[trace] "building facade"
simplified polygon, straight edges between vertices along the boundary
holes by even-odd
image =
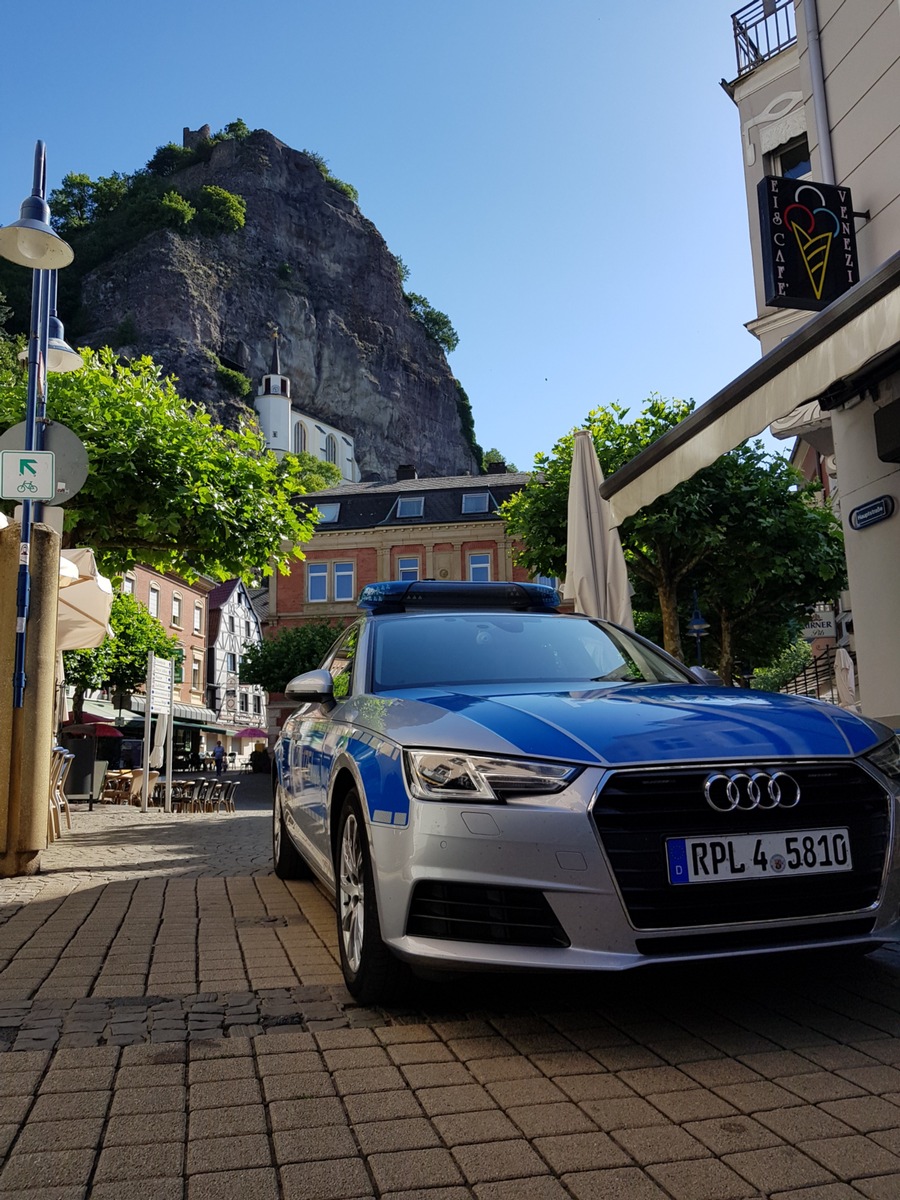
[[[770,426],[777,435],[800,438],[825,460],[825,470],[836,482],[844,533],[861,706],[865,713],[900,726],[900,642],[896,632],[900,569],[900,266],[900,4],[893,0],[756,0],[733,15],[738,74],[725,87],[738,109],[757,304],[747,326],[760,341],[763,358],[605,482],[601,491],[620,521],[747,438]],[[849,191],[845,210],[835,215],[833,240],[817,230],[809,246],[842,257],[855,236],[859,281],[818,310],[766,303],[777,298],[765,260],[756,189],[765,177],[802,182],[814,216],[817,187]],[[822,262],[804,254],[811,280]]]
[[[252,732],[239,736],[242,730],[266,730],[266,694],[259,686],[242,683],[240,677],[241,660],[246,646],[259,644],[262,639],[261,625],[246,585],[240,580],[229,580],[213,588],[208,597],[209,619],[208,631],[207,704],[213,712],[226,751],[236,756],[245,754],[261,738]]]
[[[310,621],[330,621],[345,625],[357,615],[356,603],[362,586],[380,580],[454,579],[527,581],[529,575],[513,563],[513,545],[496,509],[527,483],[528,474],[507,473],[503,464],[493,464],[488,475],[419,479],[412,468],[401,468],[393,483],[362,483],[342,486],[309,496],[321,515],[313,539],[304,546],[305,561],[297,562],[288,573],[273,575],[270,580],[268,629],[272,631]]]

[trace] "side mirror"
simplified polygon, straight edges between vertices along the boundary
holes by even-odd
[[[700,666],[693,666],[689,668],[690,674],[700,683],[706,686],[725,686],[724,682],[717,673],[707,668]]]
[[[285,689],[285,695],[302,703],[324,702],[333,699],[333,681],[329,671],[322,669],[317,669],[297,676],[290,680]]]

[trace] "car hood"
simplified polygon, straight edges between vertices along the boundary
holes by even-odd
[[[343,705],[342,719],[371,728],[406,746],[446,748],[505,755],[518,754],[576,762],[609,765],[710,760],[744,760],[766,758],[854,756],[879,743],[889,731],[841,709],[809,698],[718,687],[628,684],[585,689],[582,682],[569,689],[476,687],[408,690],[358,698]]]

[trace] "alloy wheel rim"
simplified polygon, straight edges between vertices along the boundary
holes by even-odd
[[[340,925],[344,954],[349,967],[355,974],[361,965],[364,928],[364,896],[362,851],[358,824],[355,815],[350,813],[344,825],[340,853],[339,885],[340,901]]]

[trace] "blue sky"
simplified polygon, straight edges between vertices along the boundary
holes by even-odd
[[[449,315],[461,339],[449,363],[471,398],[478,439],[524,469],[596,406],[616,400],[636,411],[651,392],[705,400],[758,358],[757,344],[742,324],[755,315],[737,111],[717,81],[735,73],[728,0],[621,2],[602,0],[276,0],[257,7],[228,0],[158,1],[151,7],[90,0],[79,6],[51,0],[20,24],[34,30],[28,46],[6,55],[0,86],[0,223],[12,221],[30,187],[35,139],[47,142],[50,188],[71,170],[95,176],[136,169],[163,143],[181,140],[183,126],[220,128],[238,116],[295,147],[322,153],[334,174],[358,188],[361,208],[412,271],[407,285]]]

